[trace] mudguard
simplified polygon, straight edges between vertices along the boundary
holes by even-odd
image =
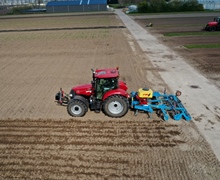
[[[86,106],[89,107],[89,101],[84,97],[79,95],[75,95],[73,99],[70,100],[70,102],[73,100],[77,100],[75,99],[82,101],[84,103],[85,103]]]
[[[127,93],[128,92],[122,89],[114,89],[109,91],[104,94],[102,99],[103,101],[110,96],[115,95],[119,95],[123,96],[127,98],[129,98],[129,94]]]

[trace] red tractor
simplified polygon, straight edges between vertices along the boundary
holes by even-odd
[[[220,17],[215,17],[213,21],[214,22],[209,22],[205,27],[204,29],[209,31],[213,31],[220,30]]]
[[[119,73],[118,68],[108,68],[104,69],[96,69],[95,72],[92,68],[93,79],[90,84],[85,84],[73,87],[69,94],[65,94],[62,89],[56,94],[55,99],[61,104],[67,105],[67,110],[70,115],[74,117],[81,117],[85,115],[89,108],[94,111],[97,112],[103,111],[107,116],[118,118],[124,116],[128,112],[129,106],[129,94],[127,91],[128,88],[125,82],[119,81]]]

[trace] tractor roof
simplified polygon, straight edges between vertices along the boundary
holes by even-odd
[[[100,79],[109,78],[114,78],[119,77],[119,73],[118,68],[107,68],[103,69],[96,69],[95,73],[95,77]]]

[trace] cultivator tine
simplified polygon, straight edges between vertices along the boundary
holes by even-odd
[[[171,95],[155,93],[155,95],[156,99],[152,100],[149,101],[149,106],[153,108],[154,109],[158,110],[163,114],[163,118],[166,122],[169,118],[169,114],[172,113],[172,116],[174,120],[178,121],[183,118],[188,121],[191,120],[191,117],[181,102],[176,95]],[[146,109],[142,109],[144,110],[147,112],[149,111]],[[165,90],[164,93],[166,93]],[[179,90],[178,93],[180,93]],[[156,105],[154,104],[155,102],[156,104]]]
[[[134,116],[137,116],[138,114],[138,110],[135,110]]]
[[[163,114],[163,118],[166,122],[169,118],[169,117],[165,109],[166,108],[161,108],[161,110]]]
[[[181,116],[184,117],[186,121],[192,120],[191,119],[191,117],[183,105],[179,99],[178,106],[178,108],[181,113]]]
[[[164,90],[164,94],[166,94],[166,87]]]
[[[178,98],[179,97],[173,96],[173,97],[171,101],[171,105],[173,110],[174,115],[173,119],[174,117],[174,120],[179,120],[184,117],[187,121],[191,120],[191,117],[181,102]]]

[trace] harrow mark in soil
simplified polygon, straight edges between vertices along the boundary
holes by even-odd
[[[113,120],[103,120],[97,119],[89,120],[71,119],[67,120],[41,119],[33,120],[31,119],[0,120],[0,127],[1,132],[0,137],[1,147],[0,145],[1,165],[0,171],[2,179],[34,179],[38,178],[45,179],[70,179],[73,177],[78,177],[78,179],[104,179],[107,177],[111,179],[134,177],[134,179],[146,179],[149,175],[150,179],[166,179],[165,173],[171,173],[168,175],[174,179],[178,179],[183,172],[194,179],[208,179],[212,176],[212,179],[217,179],[219,170],[219,164],[209,146],[198,133],[196,130],[194,133],[200,139],[188,138],[189,128],[192,124],[183,122],[181,124],[172,124],[163,122],[159,120],[152,120],[146,121],[142,119],[117,121]],[[172,169],[172,174],[169,170]]]

